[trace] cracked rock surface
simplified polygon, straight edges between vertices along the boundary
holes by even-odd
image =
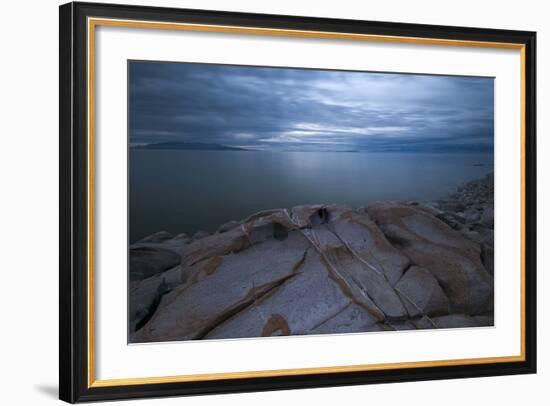
[[[130,247],[129,342],[144,342],[379,331],[438,328],[493,326],[493,226],[492,177],[488,176],[472,185],[468,184],[446,200],[425,203],[413,202],[379,202],[357,209],[334,205],[307,205],[286,209],[275,209],[256,213],[243,220],[226,223],[213,234],[204,233],[189,238],[183,234],[174,237],[165,232],[157,233]],[[460,190],[467,196],[461,199]]]

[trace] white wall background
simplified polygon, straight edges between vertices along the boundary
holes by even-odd
[[[1,380],[0,403],[10,405],[26,404],[33,405],[57,403],[58,257],[58,15],[58,0],[7,1],[2,6],[2,22],[0,26],[0,220],[0,376]],[[550,221],[543,208],[550,198],[550,189],[544,185],[549,165],[550,142],[545,136],[549,128],[548,105],[550,86],[546,73],[550,68],[550,26],[546,2],[533,0],[513,1],[478,1],[396,0],[389,2],[279,0],[275,1],[223,0],[125,1],[109,2],[284,14],[528,30],[538,31],[538,152],[539,230],[538,239],[539,261],[539,371],[537,375],[332,388],[156,400],[129,401],[123,404],[152,404],[223,405],[340,404],[348,403],[430,405],[500,404],[544,404],[550,397],[550,359],[544,341],[549,339],[547,326],[543,322],[550,303],[542,294],[550,285],[544,272],[549,260],[545,243]]]

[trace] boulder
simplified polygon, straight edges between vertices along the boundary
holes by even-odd
[[[133,332],[140,328],[152,315],[156,310],[162,296],[177,286],[180,282],[180,265],[153,276],[133,283],[130,289],[129,296],[129,316],[130,332]]]
[[[348,333],[363,332],[377,330],[376,325],[376,319],[364,308],[354,303],[350,303],[350,304],[318,325],[311,329],[310,334],[316,334],[339,333]]]
[[[242,224],[240,228],[245,232],[248,240],[251,244],[256,244],[273,238],[274,239],[282,241],[288,237],[289,232],[298,228],[296,224],[292,220],[289,214],[286,210],[279,210],[265,215],[265,216],[254,218]]]
[[[450,313],[450,305],[449,300],[434,276],[430,272],[423,268],[416,266],[412,266],[402,277],[395,286],[395,289],[401,297],[410,317],[442,315]]]
[[[385,276],[383,270],[377,267],[357,254],[354,249],[347,246],[337,233],[333,232],[327,224],[310,230],[308,234],[315,247],[323,253],[323,260],[328,264],[332,279],[340,281],[343,290],[349,290],[348,294],[362,303],[364,307],[369,308],[376,319],[399,319],[407,317],[407,313],[399,297]],[[346,225],[340,225],[339,230],[343,229]],[[351,228],[356,225],[348,224]]]
[[[492,294],[493,284],[492,277],[484,268],[479,258],[472,259],[453,250],[430,244],[417,243],[408,248],[407,252],[412,261],[427,269],[435,276],[451,303],[451,311],[472,314],[482,313],[488,310],[487,305]]]
[[[406,268],[409,264],[408,258],[402,254],[388,242],[385,236],[372,220],[365,214],[361,215],[350,211],[345,219],[335,221],[330,224],[330,227],[346,247],[355,255],[372,268],[376,268],[378,272],[382,274],[392,286],[397,282]]]
[[[452,311],[457,313],[476,314],[486,311],[489,298],[492,294],[493,284],[492,276],[486,270],[480,260],[481,249],[479,244],[463,237],[461,233],[456,231],[434,216],[409,206],[384,203],[378,203],[368,206],[368,212],[385,234],[389,241],[411,260],[411,262],[426,269],[433,274],[449,299]]]
[[[182,265],[185,267],[211,257],[228,254],[232,252],[238,252],[250,246],[250,242],[244,231],[239,227],[224,233],[212,235],[192,242],[183,248],[182,255]]]
[[[482,208],[476,205],[472,206],[470,206],[464,213],[463,215],[467,223],[476,223],[480,221],[482,216]]]
[[[352,298],[345,295],[340,288],[338,282],[328,277],[328,271],[319,254],[314,249],[309,249],[303,262],[294,277],[288,279],[281,285],[267,294],[257,298],[247,308],[218,326],[208,334],[206,338],[249,337],[256,337],[276,335],[306,334],[351,304]]]
[[[304,260],[308,242],[299,232],[292,232],[284,242],[273,239],[251,247],[237,254],[232,254],[226,249],[228,245],[223,246],[223,251],[218,243],[215,249],[202,251],[215,253],[200,259],[213,261],[212,257],[220,256],[219,260],[209,264],[207,273],[198,279],[191,274],[187,282],[163,297],[157,310],[150,320],[135,336],[136,341],[158,341],[196,339],[203,338],[218,325],[241,311],[291,278],[295,276]],[[197,244],[209,239],[213,243],[220,242],[216,240],[230,232],[207,237],[191,245]],[[190,261],[188,256],[181,268],[184,269]],[[203,267],[196,272],[203,272]]]
[[[291,217],[296,226],[300,228],[308,227],[312,227],[312,223],[316,224],[320,224],[328,221],[329,213],[323,205],[303,205],[293,207],[290,212]]]
[[[492,269],[493,230],[480,222],[470,223],[462,216],[449,213],[444,203],[427,205],[419,202],[383,202],[356,210],[340,205],[306,205],[258,212],[239,222],[233,221],[222,225],[215,234],[194,236],[192,240],[183,235],[156,242],[141,242],[131,247],[130,338],[132,342],[139,342],[361,332],[369,332],[492,325],[493,281],[488,269]]]
[[[165,271],[178,265],[181,260],[181,256],[172,250],[156,245],[154,246],[138,245],[129,249],[129,275],[130,281],[135,281],[144,279]]]

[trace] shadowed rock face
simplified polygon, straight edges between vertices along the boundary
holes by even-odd
[[[131,249],[130,261],[130,280],[133,281],[141,280],[163,272],[175,266],[179,265],[181,259],[178,253],[170,249],[158,246],[153,246],[145,245],[143,246],[138,246]]]
[[[179,284],[181,276],[181,270],[179,265],[175,267],[145,279],[131,283],[129,295],[131,304],[129,318],[130,322],[129,328],[131,332],[138,330],[150,319],[156,310],[160,302],[161,297]]]
[[[424,268],[413,265],[395,286],[395,289],[401,297],[409,315],[415,317],[425,315],[432,316],[446,314],[450,313],[450,303],[448,298],[432,273]]]
[[[493,289],[493,279],[481,262],[481,249],[480,245],[471,240],[466,239],[463,235],[432,215],[409,206],[389,203],[378,203],[368,207],[368,212],[388,237],[413,263],[430,271],[437,280],[450,301],[452,311],[457,313],[476,314],[487,311],[488,302],[491,297]]]
[[[473,223],[460,213],[414,202],[382,202],[357,210],[337,205],[311,205],[265,211],[251,215],[241,222],[233,221],[221,227],[217,233],[192,238],[172,238],[162,235],[131,250],[130,342],[140,342],[310,334],[482,326],[492,325],[493,280],[492,275],[492,223],[482,216]],[[143,249],[153,250],[161,260],[158,266],[145,267],[141,258]],[[177,256],[177,263],[165,251]],[[134,272],[133,264],[139,264]]]

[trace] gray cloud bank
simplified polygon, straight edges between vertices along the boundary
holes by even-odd
[[[492,78],[463,77],[254,67],[200,64],[131,61],[129,66],[130,140],[132,145],[162,142],[201,142],[268,150],[321,151],[420,152],[493,152],[494,82]]]

